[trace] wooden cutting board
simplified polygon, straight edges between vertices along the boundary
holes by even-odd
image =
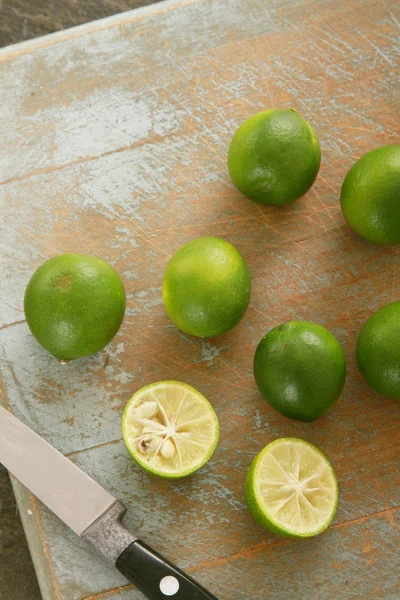
[[[399,247],[381,248],[355,237],[344,222],[338,201],[342,179],[352,163],[368,149],[399,141],[400,9],[397,0],[310,0],[304,3],[287,0],[192,0],[163,3],[0,51],[0,270],[0,362],[3,401],[22,419],[128,505],[127,526],[185,568],[222,600],[353,599],[399,599],[400,451],[400,404],[375,394],[363,381],[355,362],[355,339],[366,318],[379,307],[399,297]],[[23,294],[30,275],[46,258],[68,251],[89,253],[107,259],[124,278],[129,304],[122,328],[110,347],[95,356],[63,366],[46,353],[30,335],[23,314]],[[179,379],[196,387],[212,401],[221,422],[221,440],[215,456],[205,468],[190,479],[174,483],[151,478],[133,463],[121,442],[120,415],[131,394],[145,384],[162,379]],[[244,479],[252,458],[267,443],[278,436],[299,436],[316,444],[330,458],[340,481],[341,499],[335,522],[322,537],[300,541],[273,537],[253,522],[244,504]],[[271,327],[292,318],[313,320],[331,329],[345,347],[349,374],[341,400],[326,416],[308,425],[278,416],[259,395],[252,376],[252,361],[257,342]],[[323,149],[322,169],[313,190],[293,205],[280,209],[256,206],[233,189],[226,168],[227,148],[235,128],[251,114],[272,106],[296,108],[314,125]],[[164,314],[161,297],[162,273],[171,254],[185,242],[202,235],[217,235],[235,244],[247,259],[253,280],[253,296],[247,315],[235,330],[220,338],[204,341],[180,334]],[[80,540],[15,482],[16,494],[45,600],[141,599],[141,595],[116,572],[94,557]]]

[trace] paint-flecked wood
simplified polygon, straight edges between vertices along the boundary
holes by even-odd
[[[372,311],[399,297],[399,248],[379,248],[356,237],[345,224],[338,202],[341,182],[349,166],[368,149],[399,140],[400,11],[396,0],[311,1],[306,3],[257,0],[191,0],[164,4],[0,52],[0,206],[0,266],[3,276],[0,294],[0,365],[4,396],[14,412],[128,505],[127,526],[188,570],[223,600],[285,600],[290,597],[394,600],[399,597],[400,403],[377,395],[363,381],[355,362],[355,341],[362,324]],[[121,273],[128,295],[127,316],[113,344],[98,355],[63,366],[41,349],[27,330],[22,307],[24,289],[33,270],[46,258],[65,251],[81,251],[105,258]],[[160,379],[179,379],[195,386],[212,401],[221,422],[221,440],[214,458],[193,478],[175,483],[151,478],[133,464],[121,441],[120,422],[124,404],[139,387]],[[277,539],[254,524],[244,504],[244,479],[252,458],[269,440],[285,435],[303,437],[320,447],[330,459],[340,480],[341,498],[336,521],[322,537],[303,541]],[[252,359],[258,341],[269,328],[291,318],[314,320],[329,328],[342,341],[348,362],[348,380],[341,399],[326,416],[308,425],[279,417],[260,397],[252,376]],[[243,198],[231,185],[226,166],[227,146],[236,127],[248,116],[270,106],[293,107],[309,119],[320,137],[323,153],[322,170],[312,190],[294,205],[281,209],[260,207]],[[253,280],[253,295],[247,315],[235,330],[218,339],[203,341],[181,334],[165,316],[161,298],[162,273],[171,254],[186,241],[205,234],[219,236],[235,244],[247,259]],[[106,567],[47,510],[33,502],[24,519],[45,600],[76,600],[105,597],[120,600],[141,597],[115,571]],[[20,504],[26,508],[26,496],[16,484]]]

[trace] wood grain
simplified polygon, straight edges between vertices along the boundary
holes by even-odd
[[[16,414],[129,505],[127,526],[192,572],[222,600],[285,600],[289,597],[330,599],[398,598],[400,477],[399,402],[381,397],[365,385],[355,363],[355,340],[368,314],[399,296],[399,249],[376,247],[354,236],[345,223],[338,202],[341,182],[349,166],[368,149],[399,140],[399,8],[395,0],[339,3],[329,0],[304,2],[251,0],[171,2],[0,52],[1,127],[0,196],[1,209],[0,268],[6,274],[0,292],[0,365],[4,395]],[[113,343],[99,355],[63,367],[42,350],[29,333],[22,309],[23,291],[32,271],[48,257],[67,251],[83,251],[107,259],[122,275],[129,298],[125,322]],[[132,463],[121,441],[120,415],[131,394],[143,385],[162,379],[179,379],[197,387],[212,401],[221,422],[221,441],[214,459],[190,480],[174,483],[150,478]],[[251,459],[268,441],[288,434],[312,441],[330,458],[340,481],[341,501],[335,522],[323,537],[306,541],[280,540],[254,524],[244,505],[243,483]],[[341,399],[326,416],[311,424],[296,423],[279,416],[261,399],[252,377],[252,359],[258,341],[270,327],[292,318],[313,320],[329,328],[342,341],[348,362],[348,380]],[[269,106],[294,107],[310,120],[320,138],[323,151],[322,170],[312,190],[294,205],[280,209],[258,207],[239,194],[230,183],[226,165],[227,148],[235,128],[250,115]],[[247,259],[253,280],[253,296],[247,315],[235,330],[220,338],[204,341],[181,334],[167,319],[161,301],[161,278],[170,255],[186,241],[205,234],[219,236],[235,244]],[[40,533],[30,539],[43,584],[45,600],[76,600],[105,597],[121,600],[140,597],[115,571],[106,568],[54,517],[39,505]]]

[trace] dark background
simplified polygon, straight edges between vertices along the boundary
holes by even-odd
[[[0,0],[0,46],[5,46],[91,21],[102,18],[138,7],[152,4],[155,0]]]
[[[115,14],[121,12],[153,3],[153,0],[0,0],[0,46],[5,46]],[[0,600],[41,600],[40,594],[12,491],[8,475],[4,468],[0,464]]]

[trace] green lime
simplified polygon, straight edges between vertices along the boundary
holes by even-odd
[[[343,214],[349,225],[356,233],[368,241],[386,245],[400,243],[400,144],[393,144],[380,147],[369,152],[360,158],[349,170],[344,180],[341,191],[341,206]]]
[[[136,462],[147,471],[156,475],[167,478],[181,478],[197,471],[209,460],[216,448],[219,436],[219,426],[217,417],[211,405],[206,398],[191,386],[177,381],[162,381],[144,387],[133,395],[126,406],[122,419],[123,437],[127,448]]]
[[[247,197],[257,203],[268,205],[280,206],[293,202],[304,195],[312,186],[317,176],[320,167],[321,155],[319,140],[311,125],[293,109],[279,109],[275,108],[255,114],[243,123],[234,134],[228,153],[228,167],[233,183]]]
[[[248,306],[251,292],[251,281],[245,260],[235,247],[224,240],[214,237],[206,237],[192,240],[177,251],[168,263],[164,276],[162,292],[164,305],[167,313],[176,326],[185,333],[204,338],[219,336],[236,326],[243,316]]]
[[[305,321],[290,321],[271,329],[259,343],[254,358],[254,376],[259,389],[266,401],[281,414],[287,417],[304,421],[312,421],[327,411],[339,397],[344,385],[346,374],[346,362],[342,347],[333,334],[323,327],[314,323]]]
[[[37,269],[31,278],[26,289],[24,301],[25,314],[29,328],[36,339],[43,347],[61,361],[67,361],[96,353],[106,346],[113,338],[121,325],[124,316],[126,303],[124,286],[119,276],[111,266],[102,260],[91,256],[71,253],[57,256],[48,260]]]
[[[396,301],[383,307],[371,315],[362,328],[358,338],[356,352],[359,367],[366,381],[377,391],[386,396],[400,399],[400,302]]]
[[[251,465],[246,478],[246,498],[251,513],[261,525],[276,534],[299,538],[314,536],[324,531],[333,521],[337,509],[339,493],[337,481],[332,467],[326,457],[314,446],[303,440],[295,438],[281,438],[270,443],[256,456]]]

